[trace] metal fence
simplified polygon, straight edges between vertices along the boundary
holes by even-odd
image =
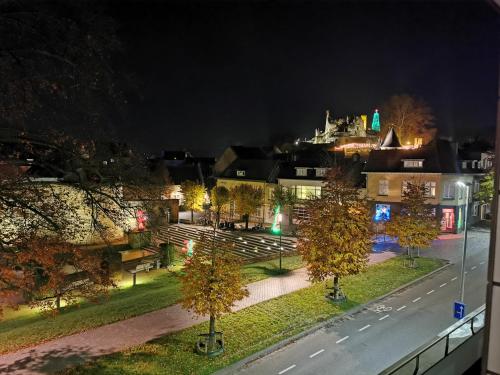
[[[411,353],[384,371],[379,375],[390,375],[394,374],[401,375],[417,375],[424,374],[435,365],[451,353],[470,338],[480,332],[484,328],[485,312],[485,305],[481,306],[440,334],[433,340],[429,343]]]

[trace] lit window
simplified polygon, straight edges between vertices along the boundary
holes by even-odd
[[[479,206],[479,202],[474,202],[473,209],[473,216],[478,216]]]
[[[382,195],[387,196],[389,192],[389,181],[384,179],[380,180],[379,181],[378,195]]]
[[[319,198],[321,195],[321,187],[317,186],[296,186],[292,188],[295,190],[295,196],[299,199],[308,199]]]
[[[427,181],[429,182],[425,182],[425,196],[428,197],[435,197],[436,195],[436,182],[434,181]]]
[[[244,177],[245,175],[245,170],[237,170],[237,176],[240,177]]]
[[[423,166],[423,160],[413,160],[409,159],[407,160],[403,160],[404,166],[404,168],[422,168]]]
[[[455,183],[451,182],[445,182],[443,186],[443,198],[446,199],[454,199],[455,197]]]
[[[458,193],[459,197],[457,198],[462,199],[464,198],[464,190],[461,185],[460,187],[459,185],[458,189]]]
[[[316,176],[319,177],[324,177],[326,173],[326,168],[317,168],[315,169],[316,171]]]
[[[409,181],[404,181],[402,182],[401,195],[403,196],[408,190],[408,185]]]
[[[307,176],[307,168],[296,168],[296,175],[299,176]]]
[[[462,161],[462,168],[465,169],[467,168],[467,161]]]
[[[480,188],[480,184],[479,181],[474,181],[474,185],[473,189],[474,193],[475,193],[479,192]]]

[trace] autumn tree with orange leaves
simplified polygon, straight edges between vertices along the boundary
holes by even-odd
[[[360,198],[358,190],[343,178],[343,173],[338,169],[333,169],[328,172],[326,183],[322,188],[322,194],[320,198],[310,200],[306,204],[307,219],[299,223],[297,249],[306,263],[310,279],[314,282],[319,282],[333,277],[333,293],[328,294],[333,301],[343,301],[345,297],[340,287],[340,279],[349,275],[357,274],[366,268],[368,261],[368,255],[371,250],[370,232],[369,228],[370,222],[369,209],[364,199]]]
[[[231,312],[234,303],[248,295],[248,291],[242,281],[240,268],[241,262],[238,257],[232,254],[228,245],[217,244],[204,236],[195,246],[193,256],[184,268],[185,275],[181,276],[183,297],[182,306],[198,315],[209,315],[210,319],[207,341],[201,343],[209,356],[222,349],[216,341],[215,321],[224,314]]]

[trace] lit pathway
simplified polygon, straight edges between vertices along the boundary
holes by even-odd
[[[33,347],[0,356],[0,374],[49,374],[62,369],[70,365],[74,365],[98,356],[113,353],[154,339],[169,333],[190,327],[208,319],[204,317],[195,317],[178,305],[174,305],[163,309],[73,335],[64,337]],[[234,310],[238,310],[309,286],[306,270],[302,268],[294,271],[287,275],[269,278],[247,285],[251,295],[238,303]],[[396,255],[392,252],[384,252],[370,254],[370,263],[379,263]]]

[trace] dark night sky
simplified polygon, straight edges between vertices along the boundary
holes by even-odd
[[[138,78],[141,99],[131,99],[129,123],[123,125],[123,135],[150,152],[158,152],[162,149],[187,149],[199,155],[217,155],[228,144],[261,144],[280,134],[309,137],[324,124],[324,111],[329,107],[335,115],[370,113],[392,94],[409,93],[426,100],[434,110],[441,134],[455,137],[492,135],[495,124],[498,57],[498,18],[487,2],[385,2],[255,1],[183,1],[171,2],[109,2],[109,12],[120,24],[119,34],[125,45],[125,66]]]

